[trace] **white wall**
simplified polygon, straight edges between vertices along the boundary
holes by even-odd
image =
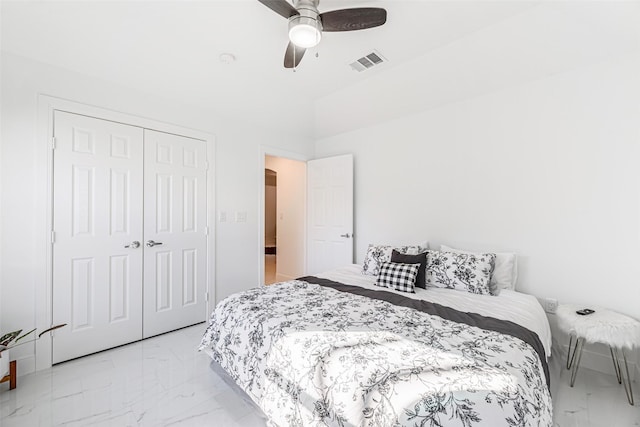
[[[277,172],[277,216],[276,237],[277,243],[276,266],[276,280],[290,280],[301,276],[305,273],[306,207],[306,163],[281,157],[265,156],[265,166]]]
[[[35,294],[45,279],[43,260],[37,257],[46,243],[40,229],[46,220],[44,212],[36,211],[46,187],[46,173],[35,166],[45,154],[43,141],[37,141],[37,98],[41,93],[204,131],[216,135],[215,195],[216,209],[230,213],[247,212],[247,222],[234,222],[231,214],[228,222],[216,224],[216,298],[220,299],[236,291],[259,285],[260,269],[257,261],[261,252],[258,220],[262,178],[262,144],[309,156],[313,149],[311,141],[294,135],[279,134],[252,125],[248,121],[237,122],[212,111],[195,108],[170,101],[9,54],[2,53],[2,96],[1,103],[2,139],[0,147],[0,179],[3,185],[0,195],[0,249],[2,256],[0,267],[0,322],[4,330],[35,327]],[[20,360],[21,373],[33,370],[33,347],[24,346],[11,353]],[[212,107],[220,108],[212,99]]]
[[[442,243],[472,250],[514,251],[519,254],[518,290],[541,297],[555,297],[561,302],[589,306],[601,305],[640,318],[640,261],[640,76],[640,58],[636,55],[579,69],[501,91],[422,112],[414,115],[321,140],[316,143],[316,157],[353,152],[355,161],[355,228],[357,261],[361,262],[369,242],[404,241],[413,243],[428,239],[435,249]]]
[[[2,115],[3,104],[2,102],[3,96],[3,90],[2,77],[3,73],[2,66],[2,58],[0,55],[0,167],[3,163],[2,146],[3,124]],[[0,334],[4,334],[5,330],[3,324],[2,308],[3,304],[2,293],[2,281],[0,280]],[[3,230],[0,222],[0,278],[2,277],[2,270],[3,248],[1,243],[3,240]],[[1,196],[3,189],[3,178],[0,170],[0,194]],[[4,211],[3,206],[3,199],[0,195],[0,217]],[[0,22],[2,22],[2,7],[0,7]],[[2,33],[0,30],[0,45],[2,38]]]

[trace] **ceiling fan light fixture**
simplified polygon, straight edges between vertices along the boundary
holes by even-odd
[[[283,64],[285,68],[289,69],[297,66],[308,48],[316,46],[321,40],[323,31],[332,32],[342,32],[368,29],[384,25],[387,19],[387,12],[384,8],[366,7],[352,8],[333,10],[320,14],[318,10],[319,0],[257,0],[261,3],[279,15],[288,20],[288,28],[289,42],[286,49]]]
[[[310,48],[316,46],[320,41],[322,37],[322,27],[320,21],[314,17],[308,16],[297,15],[289,18],[289,38],[292,43],[301,48]]]

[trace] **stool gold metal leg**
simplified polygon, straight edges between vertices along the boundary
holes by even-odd
[[[574,335],[570,334],[570,338],[568,350],[567,355],[566,368],[569,369],[570,369],[572,363],[575,355],[575,348],[574,346],[574,351],[572,356],[571,350],[573,338],[573,336]]]
[[[610,346],[610,350],[615,371],[618,383],[622,385],[621,370],[619,360],[617,356],[617,352],[614,353],[614,349]]]
[[[625,373],[621,371],[622,382],[628,399],[629,404],[633,406],[634,405],[634,401],[630,376],[626,356],[624,349],[619,349],[622,353],[623,358],[625,367],[626,375],[626,379],[624,374]],[[618,349],[616,349],[616,354],[617,356]]]
[[[574,385],[581,358],[583,348],[584,344],[584,338],[580,338],[578,337],[576,341],[576,347],[574,350],[574,356],[572,356],[571,361],[572,368],[571,375],[570,386],[573,387]],[[577,358],[578,359],[574,360],[575,354],[577,351]]]

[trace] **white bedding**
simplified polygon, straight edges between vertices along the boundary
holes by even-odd
[[[435,307],[438,314],[431,314],[395,295],[369,290],[371,278],[362,277],[358,265],[323,274],[324,279],[305,278],[252,289],[231,295],[218,303],[200,345],[264,413],[270,426],[357,426],[362,427],[433,426],[552,427],[552,404],[542,343],[519,326],[478,318],[469,323],[454,319],[471,317],[445,307]],[[494,307],[512,301],[505,295],[483,304],[459,291],[442,290],[456,307]],[[359,283],[362,287],[320,283],[326,279],[355,284]]]
[[[547,359],[551,354],[551,331],[545,312],[535,297],[515,291],[503,289],[498,296],[484,295],[478,295],[460,291],[440,288],[431,288],[427,289],[417,288],[415,294],[396,291],[389,288],[381,288],[386,291],[396,293],[408,297],[432,302],[451,307],[462,312],[471,312],[498,319],[511,321],[536,333],[544,346]],[[349,266],[314,275],[318,277],[346,284],[376,290],[382,289],[375,285],[376,276],[362,274],[362,266],[354,264]]]

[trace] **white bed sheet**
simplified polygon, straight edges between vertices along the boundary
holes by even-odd
[[[375,290],[383,290],[396,293],[411,298],[423,300],[447,306],[463,312],[470,312],[503,320],[511,321],[536,333],[544,347],[547,358],[551,356],[551,332],[548,320],[544,311],[538,301],[534,296],[503,288],[498,296],[480,295],[454,290],[438,288],[416,288],[415,294],[396,291],[389,288],[382,288],[375,285],[376,276],[362,274],[362,265],[354,264],[325,272],[314,276],[342,283]]]

